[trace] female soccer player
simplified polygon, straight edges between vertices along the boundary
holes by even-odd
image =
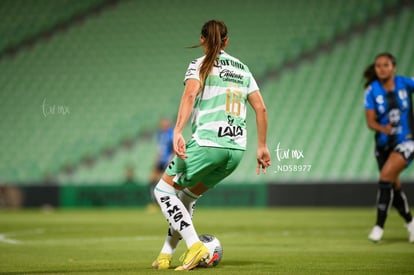
[[[174,150],[176,155],[167,168],[161,179],[155,188],[154,194],[163,213],[170,225],[165,242],[158,257],[151,266],[157,269],[166,269],[170,267],[172,255],[180,239],[184,239],[188,249],[182,260],[182,265],[175,270],[191,270],[208,257],[208,250],[199,239],[192,221],[193,208],[196,201],[202,194],[232,173],[239,164],[246,146],[246,102],[250,103],[256,114],[256,124],[258,133],[257,164],[256,171],[259,175],[261,168],[264,174],[271,161],[266,141],[267,129],[267,111],[260,92],[255,80],[245,64],[223,51],[228,44],[227,27],[223,22],[212,20],[207,22],[202,26],[200,44],[194,47],[201,46],[205,55],[191,62],[186,73],[184,81],[185,86],[178,112],[174,133]],[[192,137],[186,145],[182,131],[192,112]]]
[[[392,204],[406,222],[407,229],[409,234],[409,242],[414,242],[414,224],[406,196],[401,189],[401,183],[399,177],[400,173],[409,165],[414,157],[414,139],[413,135],[414,125],[412,110],[411,93],[414,92],[414,79],[394,75],[396,71],[396,60],[394,56],[389,53],[379,53],[375,59],[375,63],[369,66],[364,73],[366,90],[365,95],[365,110],[367,126],[371,129],[376,132],[375,137],[376,146],[375,153],[380,173],[378,189],[377,212],[377,217],[376,224],[369,235],[369,239],[376,242],[382,239],[384,226],[387,216],[388,210]]]

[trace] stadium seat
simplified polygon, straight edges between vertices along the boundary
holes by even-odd
[[[412,10],[408,9],[396,18],[391,18],[362,36],[356,36],[346,45],[337,45],[332,52],[319,54],[314,60],[296,60],[305,52],[310,52],[326,41],[331,41],[338,32],[345,32],[355,25],[399,3],[395,0],[378,1],[374,4],[369,0],[353,0],[342,3],[326,0],[315,2],[301,1],[243,1],[231,14],[217,8],[223,1],[212,0],[208,6],[196,6],[189,0],[177,1],[161,0],[148,2],[138,1],[119,1],[118,5],[39,42],[29,49],[21,51],[12,58],[0,59],[0,85],[2,89],[1,130],[7,134],[1,135],[0,144],[4,150],[0,157],[0,182],[26,183],[42,181],[46,175],[56,176],[59,183],[105,182],[122,183],[124,164],[130,161],[136,169],[137,181],[145,183],[148,179],[156,148],[155,142],[142,138],[143,134],[154,132],[161,117],[174,117],[183,87],[182,80],[189,61],[202,54],[200,50],[184,48],[198,43],[199,29],[204,20],[212,18],[224,19],[229,28],[231,41],[228,50],[247,64],[258,80],[269,109],[269,144],[273,151],[278,143],[304,150],[305,161],[312,164],[312,173],[275,175],[271,170],[262,180],[271,181],[282,178],[293,180],[319,180],[369,178],[376,176],[375,165],[369,155],[372,147],[371,138],[363,123],[361,102],[362,92],[360,73],[370,61],[375,52],[385,48],[398,54],[400,71],[407,71],[411,65],[406,60],[412,60]],[[1,5],[0,14],[2,18],[0,50],[20,42],[92,7],[103,2],[98,0],[82,1],[59,1],[44,0],[36,1],[4,1]],[[227,181],[256,181],[254,170],[255,153],[254,118],[250,117],[249,148],[238,172]],[[264,75],[295,59],[300,66],[294,68],[285,68],[276,79]],[[134,139],[134,146],[129,150],[122,149],[122,141]],[[106,159],[103,152],[109,148],[117,151],[113,159]],[[84,158],[93,158],[96,162],[90,167],[84,167]],[[76,166],[72,174],[63,173],[68,165]],[[402,37],[404,43],[383,37]],[[148,163],[142,164],[142,156],[149,157]],[[352,144],[356,136],[361,136],[357,144]],[[358,161],[345,162],[351,158]],[[327,139],[321,140],[321,133]]]

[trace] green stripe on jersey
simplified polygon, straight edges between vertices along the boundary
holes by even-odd
[[[200,146],[207,146],[231,148],[245,150],[247,135],[245,119],[247,111],[247,99],[248,93],[258,90],[257,84],[249,71],[247,66],[237,59],[222,51],[218,57],[218,66],[214,66],[207,78],[202,93],[198,95],[194,107],[192,122],[193,137]],[[190,63],[186,74],[185,79],[196,77],[199,73],[200,66],[205,57],[203,56]]]

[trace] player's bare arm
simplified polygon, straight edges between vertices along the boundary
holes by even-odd
[[[181,100],[177,117],[176,125],[174,131],[174,150],[179,157],[183,159],[187,157],[185,154],[185,141],[183,135],[182,137],[182,132],[191,114],[193,107],[194,102],[197,95],[200,89],[200,82],[195,79],[190,79],[186,81],[186,82],[183,94]]]
[[[270,154],[267,145],[266,137],[267,135],[268,120],[266,107],[260,92],[258,91],[252,93],[248,96],[248,100],[250,104],[254,110],[256,114],[256,120],[258,140],[257,158],[257,162],[256,173],[260,175],[260,168],[264,174],[268,166],[270,166],[271,162]]]

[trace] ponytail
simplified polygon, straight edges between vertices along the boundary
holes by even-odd
[[[367,88],[370,84],[372,82],[378,79],[375,69],[375,63],[371,64],[364,70],[363,77],[365,78],[365,82],[364,87]]]
[[[203,45],[206,49],[206,54],[204,59],[200,67],[200,71],[199,75],[202,87],[204,87],[205,81],[207,77],[211,71],[217,58],[217,57],[224,46],[224,43],[227,37],[227,28],[224,22],[214,20],[210,20],[204,24],[201,31],[201,35],[205,40]]]

